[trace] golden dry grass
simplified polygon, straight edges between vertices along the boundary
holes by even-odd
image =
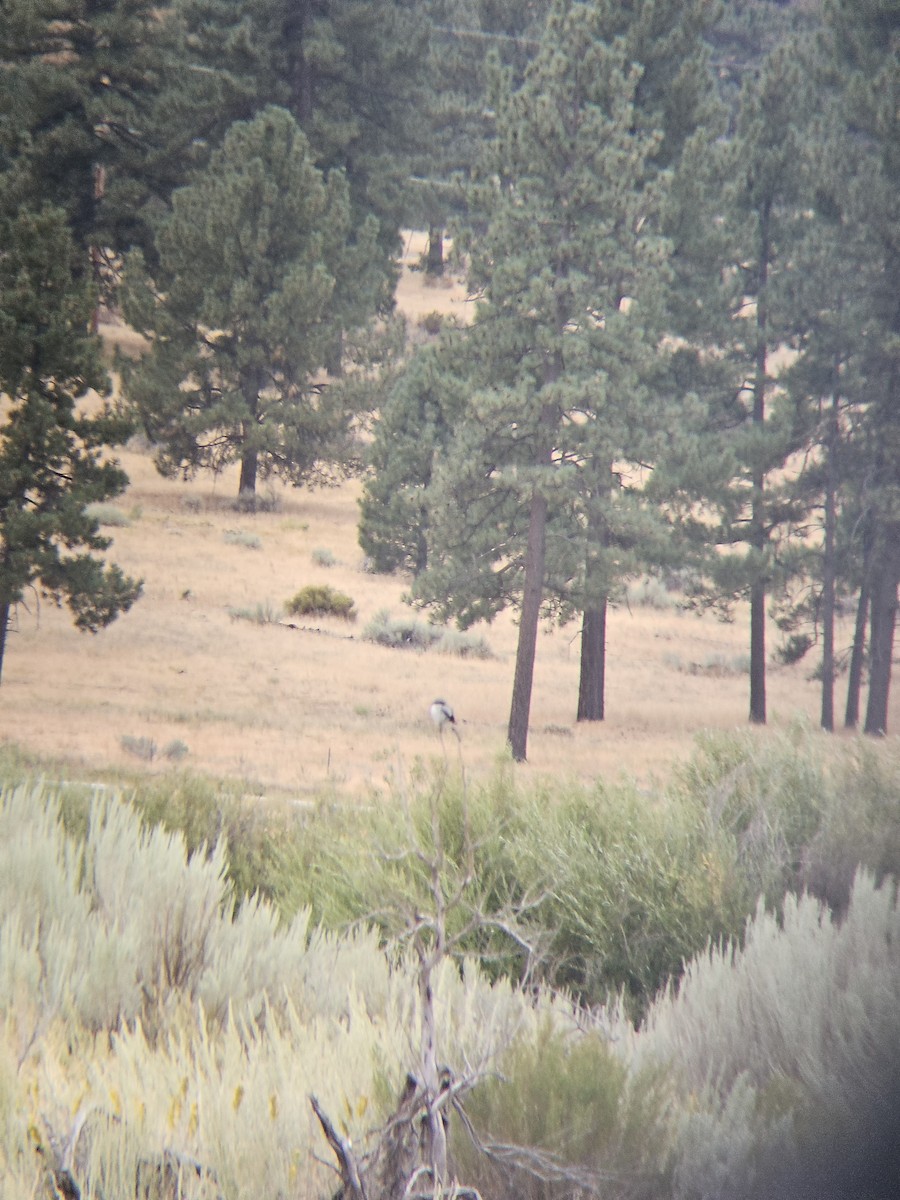
[[[146,453],[131,448],[120,456],[132,483],[118,506],[131,517],[130,526],[106,530],[115,538],[110,555],[128,572],[145,578],[145,594],[132,610],[95,638],[75,631],[67,614],[44,604],[21,609],[9,643],[0,696],[2,739],[94,769],[139,765],[122,747],[122,738],[150,738],[161,751],[174,740],[188,746],[185,768],[245,780],[248,788],[305,796],[328,784],[355,795],[424,759],[461,756],[470,777],[486,774],[503,754],[515,652],[516,625],[508,615],[483,630],[496,657],[480,661],[384,648],[361,641],[361,629],[380,608],[402,613],[403,579],[367,574],[356,538],[358,483],[316,492],[280,489],[278,511],[244,516],[230,508],[237,489],[237,473],[185,482],[163,480]],[[747,615],[726,626],[713,618],[637,607],[611,613],[608,632],[607,719],[600,724],[575,725],[579,645],[576,626],[540,633],[526,775],[663,778],[690,753],[695,735],[703,729],[745,727],[748,704],[747,675],[714,673],[747,657]],[[360,618],[352,627],[335,620],[307,621],[305,630],[233,619],[228,610],[281,605],[306,583],[326,583],[354,597]],[[770,727],[817,717],[820,694],[807,662],[790,668],[772,668],[769,677]],[[420,274],[404,274],[399,303],[414,317],[432,311],[465,312],[461,290],[442,283],[428,286]],[[454,704],[462,738],[441,740],[428,717],[429,703],[438,695]],[[329,550],[337,561],[330,568],[315,565],[315,550]],[[227,538],[228,533],[256,535],[257,550]],[[161,754],[146,769],[171,769]],[[412,241],[407,256],[415,259],[421,244]]]

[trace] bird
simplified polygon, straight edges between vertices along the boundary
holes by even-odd
[[[446,726],[451,726],[455,735],[459,737],[456,727],[456,719],[452,708],[444,699],[435,699],[430,706],[430,716],[437,726],[442,737]]]

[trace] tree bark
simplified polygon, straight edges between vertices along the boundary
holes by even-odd
[[[862,585],[858,599],[854,635],[848,674],[848,685],[844,724],[846,729],[856,729],[859,721],[860,699],[865,654],[866,632],[868,621],[869,593],[868,580]]]
[[[241,459],[241,466],[239,488],[240,497],[246,493],[255,494],[258,470],[258,452],[254,449],[245,449]]]
[[[754,427],[761,427],[765,421],[768,322],[767,291],[770,238],[771,204],[766,201],[760,214],[757,285],[756,290],[756,340],[752,419]],[[767,582],[761,574],[751,585],[750,606],[750,722],[757,724],[766,724],[766,660],[765,631]],[[763,556],[767,541],[765,527],[765,472],[763,466],[754,464],[751,473],[752,498],[750,544]]]
[[[900,581],[900,553],[895,551],[885,554],[877,566],[871,588],[871,640],[869,690],[864,732],[873,735],[887,734],[889,698],[894,638],[898,600],[897,592]]]
[[[605,649],[607,602],[605,597],[596,607],[585,610],[583,617],[577,721],[599,721],[605,718]]]
[[[10,614],[10,605],[7,601],[0,604],[0,680],[2,680],[2,673],[4,662]]]
[[[834,645],[835,639],[835,595],[836,573],[835,548],[837,517],[836,495],[838,471],[837,462],[839,431],[840,397],[836,387],[833,393],[826,440],[823,569],[822,604],[823,642],[821,710],[820,723],[822,728],[831,733],[834,729],[834,693],[835,671]],[[834,377],[838,379],[838,368],[835,362]]]
[[[531,500],[523,593],[511,706],[507,739],[516,762],[526,762],[527,741],[538,625],[543,592],[548,502],[536,485]]]
[[[443,236],[443,226],[436,224],[429,224],[426,260],[426,274],[433,277],[442,275],[444,271]]]
[[[768,355],[768,288],[770,241],[770,221],[772,217],[772,204],[766,200],[760,213],[760,240],[758,244],[756,287],[756,350],[754,370],[754,426],[762,426],[766,420],[766,371]],[[760,574],[752,583],[750,590],[750,720],[756,725],[766,725],[766,604],[767,578]],[[763,555],[766,550],[766,473],[760,462],[751,467],[750,482],[752,493],[750,517],[750,545]],[[762,561],[757,569],[762,571]]]

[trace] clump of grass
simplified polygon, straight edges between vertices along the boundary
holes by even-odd
[[[326,568],[334,566],[337,560],[334,555],[329,549],[320,547],[314,549],[311,553],[311,558],[315,565]]]
[[[679,601],[677,597],[664,581],[656,577],[648,576],[630,582],[626,588],[626,599],[629,606],[649,608],[662,611],[679,607]]]
[[[244,620],[261,626],[280,623],[282,616],[282,611],[267,600],[252,607],[229,607],[228,612],[232,620]]]
[[[135,757],[147,761],[153,761],[157,754],[158,748],[154,739],[144,736],[125,735],[120,736],[120,744],[123,750]]]
[[[356,620],[357,614],[354,600],[349,596],[327,585],[318,585],[314,584],[305,586],[286,602],[285,609],[292,616],[333,616],[351,622]]]
[[[702,661],[690,660],[686,661],[676,654],[666,654],[663,660],[666,666],[681,673],[698,676],[708,676],[716,678],[738,677],[749,674],[749,656],[744,654],[729,656],[718,652],[707,655]]]
[[[188,755],[189,749],[187,745],[179,739],[174,739],[168,742],[162,751],[163,756],[171,762],[179,762]]]
[[[494,657],[491,649],[485,638],[481,635],[453,629],[445,629],[433,646],[438,653],[464,658],[490,659]]]
[[[102,502],[93,502],[85,506],[85,513],[100,525],[111,527],[126,527],[131,525],[131,519],[122,509],[112,503]]]
[[[238,545],[254,550],[261,549],[262,545],[262,541],[258,535],[244,531],[236,530],[226,530],[223,535],[224,541],[229,544]]]
[[[420,650],[434,649],[438,653],[464,658],[468,657],[483,659],[492,658],[493,654],[486,640],[481,636],[462,631],[442,628],[419,620],[410,615],[394,617],[386,608],[378,611],[363,631],[363,639],[387,647]]]
[[[252,514],[261,512],[270,513],[277,511],[280,505],[280,501],[273,489],[267,489],[263,494],[254,490],[244,489],[233,502],[234,511]]]
[[[378,611],[362,632],[363,639],[381,645],[394,648],[425,650],[441,639],[444,631],[434,626],[408,615],[394,618],[386,608]]]

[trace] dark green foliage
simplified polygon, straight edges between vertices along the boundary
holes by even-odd
[[[359,542],[378,572],[406,570],[419,575],[428,564],[429,519],[425,493],[432,480],[435,462],[448,445],[465,404],[464,337],[458,332],[445,330],[439,342],[415,352],[390,391],[375,423],[373,440],[367,455],[368,472],[360,505]]]
[[[295,616],[336,616],[347,621],[354,621],[357,615],[353,599],[328,585],[319,585],[311,584],[304,587],[285,603],[285,609],[288,614]]]
[[[0,669],[10,612],[33,586],[59,605],[67,604],[79,629],[96,633],[129,608],[140,594],[142,585],[93,555],[111,545],[87,506],[119,495],[128,483],[125,475],[104,451],[127,438],[131,426],[104,404],[91,416],[85,395],[91,387],[104,394],[108,383],[100,361],[98,342],[87,333],[94,294],[74,270],[75,251],[61,211],[47,207],[38,213],[27,212],[0,222],[0,390],[10,398],[0,428]]]
[[[401,218],[408,206],[409,156],[416,144],[416,125],[424,106],[427,32],[418,7],[400,0],[314,0],[301,4],[285,0],[178,0],[196,64],[212,77],[204,108],[205,134],[211,144],[220,143],[229,124],[251,119],[268,104],[289,110],[308,138],[312,160],[323,173],[338,169],[346,175],[351,213],[351,241],[370,216],[377,220],[377,255],[370,244],[368,265],[380,278],[379,302],[389,306]]]
[[[0,171],[10,204],[34,208],[47,201],[64,210],[76,244],[82,252],[80,270],[87,270],[90,247],[91,265],[107,301],[114,291],[114,256],[135,244],[151,247],[148,218],[195,164],[193,86],[201,80],[185,67],[173,13],[150,0],[93,0],[89,5],[68,0],[4,4],[0,35]]]

